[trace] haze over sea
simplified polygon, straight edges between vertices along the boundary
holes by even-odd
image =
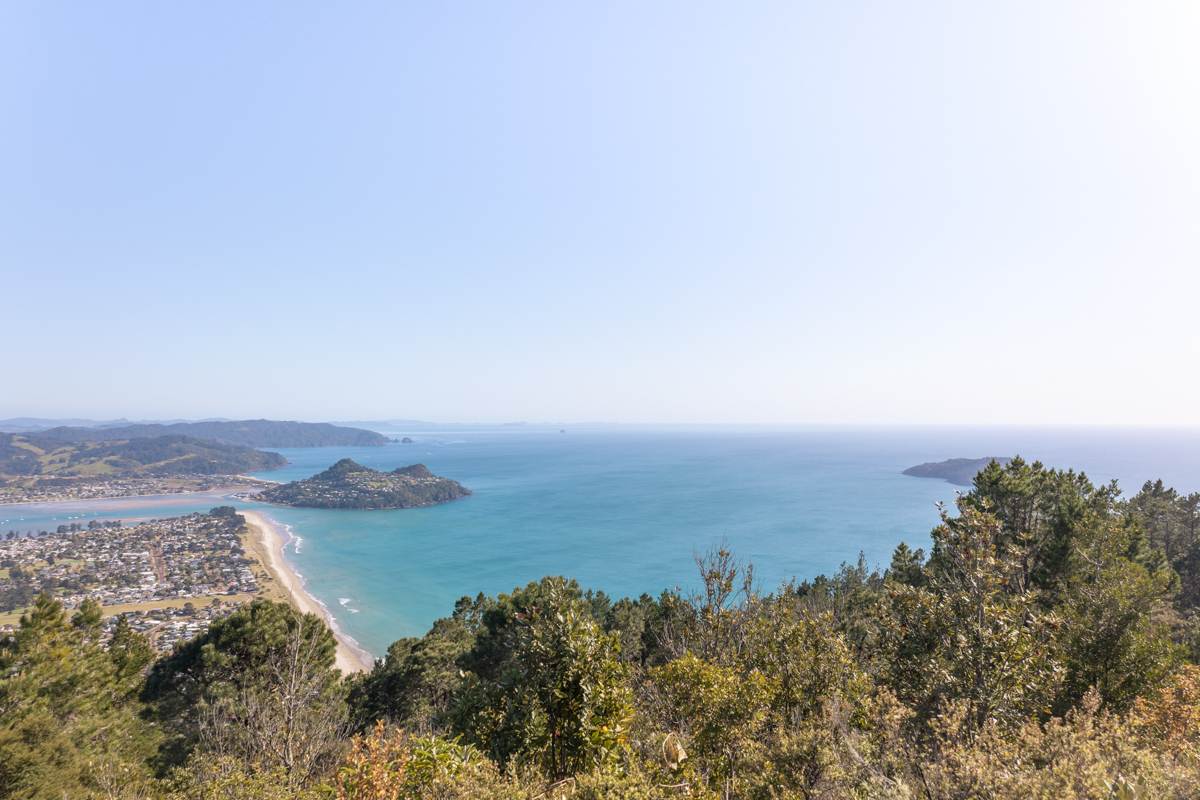
[[[1145,480],[1159,477],[1182,491],[1200,490],[1200,431],[1155,429],[879,428],[567,428],[511,428],[384,431],[394,436],[410,435],[415,442],[374,448],[280,449],[290,464],[260,477],[284,481],[310,476],[345,456],[381,470],[418,462],[473,489],[472,498],[432,508],[391,511],[314,510],[244,503],[291,527],[298,540],[286,551],[312,593],[328,606],[342,629],[378,657],[397,637],[421,634],[461,596],[506,591],[547,574],[564,574],[617,597],[652,592],[694,581],[693,556],[725,541],[740,558],[752,561],[764,590],[791,578],[810,578],[864,555],[869,566],[886,566],[898,541],[925,548],[937,519],[936,502],[952,502],[959,486],[900,474],[909,465],[955,457],[1022,455],[1056,466],[1083,469],[1094,481],[1118,480],[1129,495]],[[132,511],[115,501],[53,506],[0,506],[0,530],[50,528],[70,519],[160,517],[210,508],[210,499],[171,496],[149,510]]]

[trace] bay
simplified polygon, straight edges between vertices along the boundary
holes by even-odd
[[[312,593],[331,610],[341,628],[376,656],[400,636],[420,635],[461,596],[505,591],[548,574],[566,575],[617,597],[694,584],[694,556],[722,544],[753,564],[762,588],[833,571],[862,554],[869,566],[885,566],[899,541],[926,548],[940,502],[952,502],[960,486],[900,474],[909,465],[948,458],[1022,454],[1054,466],[1082,469],[1095,481],[1119,480],[1128,494],[1157,476],[1182,490],[1200,490],[1200,434],[1195,430],[995,428],[567,428],[511,428],[386,431],[415,441],[373,448],[280,449],[290,464],[260,477],[284,481],[311,476],[344,456],[381,470],[419,462],[473,489],[472,497],[432,508],[383,511],[297,509],[244,502],[289,526],[296,538],[286,553]],[[67,521],[135,517],[119,500],[87,503],[0,507],[0,530],[50,528]],[[166,497],[136,516],[166,516],[211,508],[212,497]]]

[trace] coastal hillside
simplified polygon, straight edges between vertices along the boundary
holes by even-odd
[[[423,636],[397,639],[371,664],[338,659],[350,647],[301,586],[280,568],[278,545],[232,507],[129,525],[111,521],[70,522],[41,535],[0,541],[0,799],[225,800],[701,800],[870,798],[874,800],[1194,800],[1200,796],[1200,646],[1194,621],[1200,608],[1200,493],[1184,494],[1156,480],[1128,499],[1077,474],[1017,460],[987,467],[928,535],[929,550],[898,543],[886,568],[872,569],[861,560],[831,573],[762,588],[752,566],[722,547],[697,556],[693,586],[618,598],[555,575],[496,594],[474,592],[449,605]],[[375,472],[345,460],[329,470],[343,482]],[[424,480],[434,477],[418,465],[382,475]],[[368,670],[348,680],[339,667]],[[421,589],[396,583],[398,596]]]
[[[58,427],[38,432],[37,437],[67,441],[98,441],[125,440],[173,435],[203,439],[230,445],[259,448],[343,446],[381,446],[390,442],[387,437],[373,431],[329,424],[259,419],[255,420],[185,422],[166,424],[139,424],[111,427]]]
[[[92,427],[126,425],[130,423],[126,420],[114,421],[102,421],[78,418],[58,419],[35,417],[13,417],[0,420],[0,432],[15,433],[24,433],[41,431],[56,427],[68,426],[75,427]]]
[[[956,485],[967,486],[972,485],[976,475],[994,461],[1001,466],[1007,465],[1012,459],[1004,457],[985,457],[983,458],[954,458],[938,462],[928,462],[905,469],[902,474],[916,477],[941,479]]]
[[[0,481],[45,478],[97,478],[156,477],[190,475],[231,475],[277,468],[287,462],[280,454],[245,447],[175,435],[103,441],[63,441],[40,434],[0,434]]]
[[[261,500],[288,505],[321,508],[367,509],[397,509],[427,506],[448,502],[469,495],[471,491],[454,480],[435,475],[421,463],[387,472],[371,469],[349,459],[342,459],[324,471],[310,478],[270,488],[258,495]]]

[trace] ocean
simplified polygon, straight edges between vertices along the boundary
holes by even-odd
[[[959,486],[900,474],[909,465],[955,457],[1022,455],[1055,466],[1082,469],[1095,481],[1118,480],[1129,495],[1146,480],[1160,477],[1181,490],[1200,491],[1200,432],[1153,429],[892,428],[566,428],[513,428],[386,431],[415,441],[376,448],[280,449],[290,464],[260,477],[283,481],[306,477],[345,457],[382,470],[419,462],[473,489],[472,497],[433,508],[387,511],[308,510],[244,503],[289,526],[296,538],[286,553],[312,593],[330,609],[341,628],[377,657],[398,637],[420,635],[461,596],[506,591],[547,574],[564,575],[617,597],[695,585],[694,556],[723,544],[752,564],[762,589],[832,571],[862,554],[869,566],[886,566],[898,542],[927,547],[940,502],[952,503]],[[39,529],[94,518],[133,519],[132,512],[104,502],[54,506],[0,506],[0,531]],[[166,516],[210,508],[212,498],[168,497],[137,516]]]

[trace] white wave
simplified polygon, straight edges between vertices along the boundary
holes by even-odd
[[[299,554],[301,551],[301,546],[303,541],[302,537],[294,536],[292,543],[292,548],[294,553]]]
[[[338,601],[340,605],[345,606],[349,603],[352,602],[352,598],[340,597]]]

